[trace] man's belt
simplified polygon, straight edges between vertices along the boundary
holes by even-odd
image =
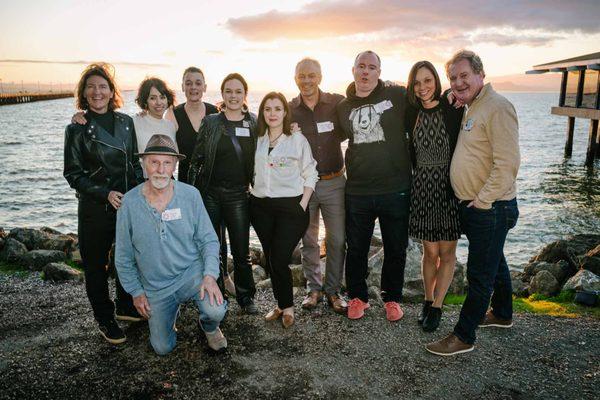
[[[319,175],[319,180],[330,180],[334,178],[338,177],[344,174],[345,169],[343,167],[342,169],[336,172],[335,172],[324,174]]]

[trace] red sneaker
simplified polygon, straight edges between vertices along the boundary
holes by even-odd
[[[348,308],[347,315],[349,319],[361,319],[364,315],[364,311],[370,307],[370,306],[367,302],[363,302],[360,298],[353,298],[348,303]]]
[[[392,322],[400,320],[403,316],[404,315],[403,311],[400,306],[399,303],[392,301],[388,301],[390,302],[385,302],[384,307],[386,312],[386,316],[387,320]]]

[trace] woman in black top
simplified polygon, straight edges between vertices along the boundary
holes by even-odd
[[[241,75],[234,73],[227,76],[222,83],[221,90],[223,101],[220,113],[206,116],[202,124],[195,149],[191,159],[188,181],[199,189],[215,230],[219,234],[222,223],[226,224],[234,265],[234,278],[236,299],[243,311],[250,314],[255,314],[259,311],[254,303],[255,288],[249,255],[249,208],[248,189],[253,177],[254,165],[254,155],[256,144],[256,117],[247,111],[246,100],[248,89],[247,83]],[[222,244],[226,241],[224,235],[218,235]]]
[[[202,97],[206,89],[205,77],[202,71],[196,67],[188,67],[184,72],[182,80],[182,90],[186,98],[186,102],[178,105],[174,109],[174,113],[178,128],[176,135],[177,144],[180,152],[186,156],[185,160],[179,162],[178,180],[185,183],[189,183],[187,179],[190,161],[197,139],[203,119],[207,115],[219,113],[217,109],[213,104],[207,103],[202,101]]]
[[[86,291],[102,336],[110,343],[117,344],[126,341],[125,335],[115,320],[115,307],[109,296],[108,275],[109,254],[115,235],[116,214],[124,194],[144,180],[137,152],[137,144],[133,121],[129,116],[113,111],[123,105],[119,89],[115,83],[111,66],[107,64],[91,64],[83,72],[77,87],[76,99],[78,108],[86,111],[85,118],[87,123],[83,125],[73,123],[67,126],[65,133],[64,162],[64,176],[72,188],[76,189],[79,200],[78,213],[78,240],[85,273]],[[142,319],[133,306],[131,296],[125,292],[116,276],[116,319],[137,321]]]
[[[423,244],[422,272],[425,300],[422,313],[419,319],[424,331],[434,331],[439,326],[443,301],[452,280],[456,259],[456,246],[461,234],[458,210],[458,201],[454,194],[450,183],[449,172],[450,164],[456,143],[463,110],[454,108],[441,93],[441,82],[433,65],[427,61],[420,61],[413,66],[409,74],[407,96],[411,106],[407,110],[407,128],[409,133],[411,154],[413,162],[413,175],[411,191],[411,206],[409,224],[409,236],[421,239]]]

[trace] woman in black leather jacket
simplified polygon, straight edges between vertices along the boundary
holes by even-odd
[[[249,205],[248,188],[253,179],[254,169],[254,153],[256,146],[256,116],[248,112],[246,102],[248,87],[246,82],[242,76],[234,73],[226,76],[220,88],[223,98],[220,114],[206,115],[202,123],[190,164],[188,182],[198,188],[201,194],[206,208],[221,242],[225,241],[220,227],[223,220],[227,228],[234,265],[234,278],[236,299],[243,311],[249,314],[255,314],[259,312],[254,302],[255,288],[249,256]]]
[[[86,291],[102,336],[110,343],[117,344],[126,341],[125,335],[115,320],[115,307],[109,296],[108,277],[109,254],[115,237],[116,213],[124,193],[143,181],[142,171],[137,155],[137,146],[133,120],[127,115],[113,111],[123,105],[119,89],[115,83],[111,66],[107,64],[91,64],[83,72],[77,87],[76,100],[78,108],[86,111],[85,117],[86,125],[73,124],[67,126],[65,133],[64,162],[64,175],[70,186],[76,190],[79,201],[78,210],[78,228],[79,246],[85,271]],[[121,320],[138,321],[142,319],[133,306],[131,296],[125,292],[116,276],[116,318]]]

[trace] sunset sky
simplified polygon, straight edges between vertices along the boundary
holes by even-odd
[[[488,78],[512,75],[504,80],[514,81],[525,78],[522,74],[536,64],[600,51],[600,4],[598,0],[576,1],[500,1],[480,2],[469,0],[435,1],[354,0],[310,1],[297,0],[263,1],[196,1],[30,0],[12,1],[0,0],[0,78],[5,86],[22,81],[73,85],[87,62],[102,60],[114,63],[121,86],[133,88],[147,75],[160,76],[178,89],[183,69],[191,64],[201,67],[205,72],[210,89],[217,89],[222,78],[229,72],[240,72],[248,79],[251,91],[277,90],[294,93],[293,71],[296,61],[306,56],[319,59],[323,67],[323,89],[342,92],[351,78],[351,68],[355,54],[366,49],[376,51],[382,58],[382,79],[405,81],[411,65],[421,59],[432,60],[443,76],[443,62],[459,48],[469,48],[481,54]],[[529,77],[522,84],[539,84],[545,78]]]

